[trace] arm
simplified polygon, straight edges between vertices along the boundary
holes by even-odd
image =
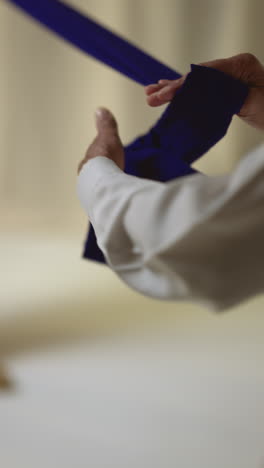
[[[78,181],[78,192],[80,200],[94,227],[99,245],[105,255],[110,266],[126,284],[144,294],[161,299],[172,300],[188,300],[205,304],[216,309],[224,309],[262,291],[264,286],[263,276],[264,232],[263,214],[264,192],[264,146],[244,158],[232,175],[213,177],[207,177],[203,175],[193,175],[165,184],[125,175],[114,162],[104,157],[96,157],[83,166]]]

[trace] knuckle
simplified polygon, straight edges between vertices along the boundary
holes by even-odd
[[[257,59],[254,54],[248,52],[243,54],[242,54],[244,59],[248,61],[253,61],[254,63]]]
[[[245,66],[249,67],[256,64],[258,61],[258,60],[254,54],[247,52],[248,53],[243,53],[238,55],[237,57],[241,64],[242,64]]]
[[[255,55],[247,52],[248,53],[243,53],[238,55],[231,58],[232,64],[232,68],[234,76],[240,79],[246,83],[249,84],[255,80],[256,70],[257,72],[259,62]]]

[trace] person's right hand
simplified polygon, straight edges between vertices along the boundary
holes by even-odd
[[[221,71],[241,81],[249,86],[249,93],[240,111],[237,115],[247,123],[257,128],[264,130],[264,67],[255,56],[249,53],[243,53],[229,58],[216,60],[200,64],[200,65],[210,67]],[[144,89],[147,97],[147,103],[151,106],[158,106],[170,102],[176,93],[181,87],[185,80],[187,75],[185,75],[177,80],[160,80],[158,83],[149,85]]]

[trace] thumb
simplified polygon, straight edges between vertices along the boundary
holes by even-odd
[[[117,123],[115,118],[111,112],[108,109],[101,107],[96,110],[95,116],[96,122],[96,126],[98,133],[108,131],[117,133],[118,129]]]

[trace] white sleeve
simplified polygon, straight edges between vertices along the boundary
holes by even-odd
[[[166,183],[161,183],[126,175],[109,159],[99,156],[84,165],[78,179],[78,196],[94,227],[98,243],[106,258],[108,264],[124,282],[134,289],[148,296],[166,300],[186,300],[200,303],[218,310],[225,309],[263,291],[264,285],[264,145],[246,156],[230,175],[210,177],[200,174],[191,175]]]

